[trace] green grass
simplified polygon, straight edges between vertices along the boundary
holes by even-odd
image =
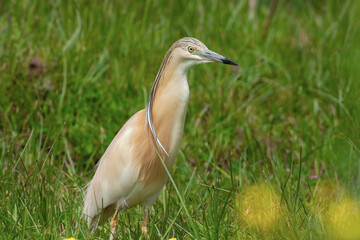
[[[145,106],[150,89],[164,55],[173,42],[184,36],[192,36],[201,40],[211,49],[239,63],[239,70],[220,64],[207,64],[192,68],[188,74],[191,94],[181,149],[172,173],[192,220],[186,214],[170,181],[154,205],[149,227],[150,239],[191,239],[197,235],[205,239],[322,239],[335,238],[327,226],[330,217],[324,213],[344,196],[357,202],[360,196],[360,64],[360,7],[357,1],[279,1],[267,34],[263,32],[269,14],[270,1],[259,1],[254,19],[250,19],[248,1],[180,1],[148,0],[143,3],[125,1],[0,1],[0,239],[62,239],[67,237],[104,239],[109,237],[109,225],[102,226],[92,237],[81,217],[83,188],[93,175],[93,168],[116,133],[130,116]],[[271,230],[258,229],[242,219],[247,216],[241,209],[241,199],[247,188],[265,182],[270,183],[275,193],[281,196],[281,218]],[[141,239],[142,208],[136,207],[120,214],[118,235],[123,239]],[[34,57],[39,57],[44,67],[39,75],[30,72],[29,63]]]

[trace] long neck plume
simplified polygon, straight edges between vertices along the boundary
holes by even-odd
[[[145,126],[149,126],[149,128],[153,136],[156,143],[164,153],[168,156],[170,155],[168,153],[158,138],[153,124],[152,111],[154,99],[163,77],[165,70],[166,67],[169,63],[171,59],[172,48],[170,48],[166,54],[158,72],[151,90],[148,102],[146,111]]]

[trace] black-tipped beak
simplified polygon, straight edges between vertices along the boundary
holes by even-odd
[[[238,66],[238,64],[231,60],[225,57],[226,58],[222,59],[222,63],[232,65]]]
[[[223,56],[212,51],[207,49],[208,50],[196,52],[196,54],[208,61],[216,62],[220,62],[226,64],[238,66],[238,64],[231,60]]]

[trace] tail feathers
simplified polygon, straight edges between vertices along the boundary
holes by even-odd
[[[103,198],[101,194],[101,191],[99,191],[99,188],[96,188],[96,184],[92,181],[88,186],[86,193],[86,195],[84,201],[84,205],[83,214],[87,222],[88,227],[91,228],[90,227],[94,230],[98,227],[99,223],[101,225],[105,223],[108,218],[114,214],[115,210],[115,204],[112,204],[103,208],[102,204],[102,200]]]

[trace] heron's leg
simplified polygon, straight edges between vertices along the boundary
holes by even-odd
[[[141,227],[142,225],[142,232],[145,236],[145,238],[147,237],[148,227],[147,229],[148,217],[149,212],[151,215],[151,208],[156,199],[159,194],[161,190],[161,188],[157,193],[150,197],[144,204],[145,209],[144,210],[144,216],[143,221]]]
[[[117,208],[111,220],[111,232],[109,240],[113,240],[114,238],[114,236],[117,224],[117,217],[119,210],[118,208]]]
[[[149,208],[145,207],[143,220],[141,225],[142,233],[145,235],[147,235],[148,230],[147,226],[148,220],[148,209]]]

